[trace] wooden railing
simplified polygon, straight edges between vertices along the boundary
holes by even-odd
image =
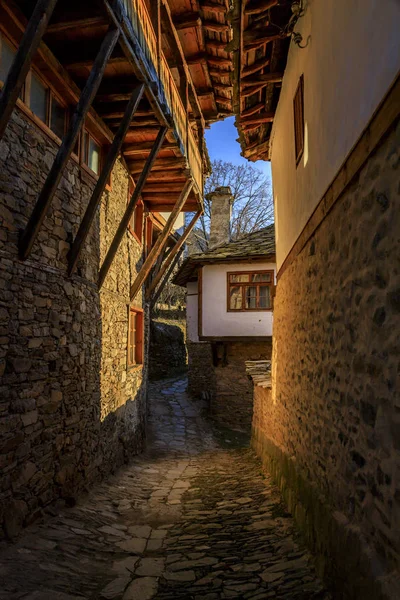
[[[144,0],[121,0],[132,25],[150,74],[155,74],[161,95],[165,98],[165,102],[173,119],[176,134],[182,151],[186,158],[198,190],[202,195],[203,189],[203,177],[202,158],[190,124],[188,114],[184,107],[168,64],[163,53],[158,56],[158,46],[156,36]]]

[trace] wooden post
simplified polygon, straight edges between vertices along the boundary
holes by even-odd
[[[182,246],[176,255],[164,277],[154,295],[151,301],[151,309],[153,309],[157,302],[166,284],[178,263],[181,256],[184,250],[184,246]]]
[[[105,162],[85,213],[73,244],[68,256],[69,262],[68,272],[70,276],[74,271],[86,238],[95,215],[95,214],[111,172],[121,148],[131,121],[136,111],[144,92],[145,84],[140,84],[133,92],[118,130],[107,155]]]
[[[177,253],[178,253],[183,246],[186,241],[188,237],[202,213],[201,209],[195,215],[185,230],[182,235],[173,247],[161,267],[159,271],[150,285],[146,295],[148,300],[155,289],[166,271]]]
[[[155,261],[165,245],[178,215],[182,209],[193,186],[193,180],[189,179],[186,183],[171,213],[165,226],[156,241],[153,247],[144,263],[133,284],[130,291],[130,301],[132,302],[135,298],[139,290],[147,278]]]
[[[167,132],[167,127],[161,127],[152,149],[147,159],[144,167],[141,173],[129,202],[113,240],[99,272],[98,286],[101,287],[112,263],[115,255],[124,236],[136,205],[139,199],[158,152],[162,145]]]
[[[39,46],[56,4],[58,0],[38,0],[23,36],[6,81],[0,96],[0,141],[4,133],[28,73],[33,57]]]
[[[120,35],[118,29],[110,29],[104,38],[90,74],[80,98],[67,132],[64,137],[53,164],[25,229],[19,241],[19,255],[22,260],[27,259],[47,212],[52,199],[56,191],[66,165],[72,152],[88,111],[98,90],[105,68]]]

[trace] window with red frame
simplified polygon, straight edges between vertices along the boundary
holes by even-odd
[[[127,361],[128,367],[130,367],[143,364],[143,311],[140,309],[130,307],[129,311],[128,326],[128,352]]]
[[[139,200],[137,203],[129,224],[129,228],[130,232],[134,235],[139,243],[142,243],[143,237],[144,210],[144,205],[142,200]],[[129,185],[128,196],[128,203],[134,190],[134,184],[132,180]]]

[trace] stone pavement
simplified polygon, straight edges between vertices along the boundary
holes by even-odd
[[[332,600],[315,575],[311,558],[296,538],[291,517],[286,513],[277,490],[261,470],[260,462],[248,448],[237,446],[235,437],[227,432],[215,434],[185,394],[186,380],[170,380],[151,385],[151,406],[148,451],[95,489],[72,508],[54,508],[44,521],[28,528],[16,543],[0,548],[0,600],[76,600],[80,599],[137,600],[159,599],[216,600],[227,598],[250,599]]]

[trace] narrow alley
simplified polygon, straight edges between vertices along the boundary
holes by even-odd
[[[263,475],[259,459],[230,432],[213,432],[209,423],[202,418],[198,405],[192,404],[185,391],[187,383],[183,378],[151,384],[150,393],[149,440],[147,451],[92,491],[72,508],[52,508],[43,522],[31,525],[14,545],[3,543],[0,554],[1,573],[0,600],[71,600],[104,598],[110,600],[184,599],[209,600],[226,598],[327,600],[331,598],[315,575],[311,558],[297,539],[292,519],[285,511],[278,492],[267,475]]]

